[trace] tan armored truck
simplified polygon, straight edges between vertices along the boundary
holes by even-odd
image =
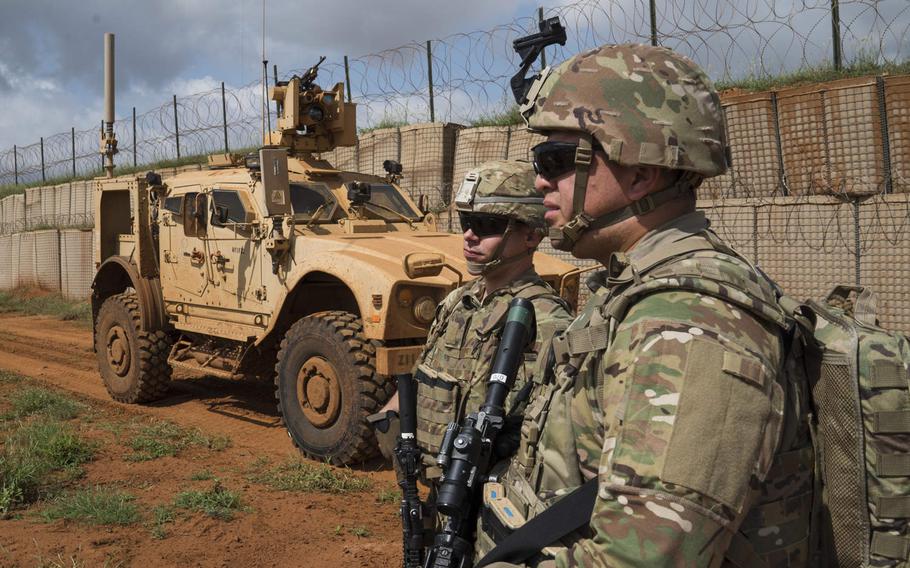
[[[315,84],[316,68],[271,89],[271,98],[280,104],[278,128],[265,137],[268,144],[251,157],[211,156],[209,170],[179,174],[164,181],[154,173],[130,179],[98,179],[94,194],[96,228],[92,303],[96,351],[102,380],[114,400],[131,403],[149,402],[165,396],[173,368],[222,377],[256,376],[275,381],[278,409],[293,442],[308,456],[341,464],[358,462],[374,454],[374,438],[365,418],[378,410],[394,390],[390,375],[409,372],[422,346],[437,305],[466,273],[460,236],[438,231],[434,215],[423,213],[395,183],[399,170],[391,163],[388,178],[339,171],[313,154],[355,143],[355,105],[344,100],[341,82],[327,92]],[[571,265],[539,253],[535,262],[540,273],[570,300],[577,298],[578,276]],[[106,136],[102,146],[117,148]]]

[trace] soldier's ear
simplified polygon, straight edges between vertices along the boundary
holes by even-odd
[[[632,172],[630,185],[626,193],[627,197],[633,201],[641,198],[660,189],[663,183],[664,177],[662,168],[651,166],[634,166]]]

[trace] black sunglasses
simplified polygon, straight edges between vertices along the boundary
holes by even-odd
[[[531,150],[533,154],[533,165],[536,173],[545,179],[552,180],[570,172],[575,169],[575,158],[578,144],[574,142],[552,141],[546,141],[534,146]],[[600,146],[595,143],[591,150],[601,150]]]
[[[493,235],[500,235],[504,233],[509,223],[509,218],[494,215],[459,212],[459,219],[462,231],[466,232],[470,229],[476,236],[481,238]]]

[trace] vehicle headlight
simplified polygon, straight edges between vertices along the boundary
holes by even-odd
[[[431,323],[434,317],[436,308],[436,302],[432,297],[424,296],[415,301],[413,307],[413,315],[416,321],[422,324],[427,324]]]

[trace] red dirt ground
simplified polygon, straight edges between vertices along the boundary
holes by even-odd
[[[86,475],[78,484],[115,486],[136,496],[147,522],[123,528],[93,527],[62,521],[48,523],[35,515],[40,503],[24,511],[16,518],[0,521],[0,567],[75,566],[192,566],[196,567],[295,566],[308,567],[337,566],[389,567],[401,564],[400,524],[396,503],[378,503],[376,495],[394,488],[394,473],[382,462],[368,464],[354,474],[372,479],[372,491],[339,495],[279,492],[249,480],[247,474],[256,461],[266,459],[274,465],[298,455],[277,418],[271,384],[176,376],[169,397],[149,406],[126,405],[110,401],[97,372],[90,331],[75,324],[41,316],[4,315],[0,317],[0,368],[25,375],[72,393],[92,405],[94,418],[81,425],[82,433],[103,443],[95,460],[86,466]],[[219,452],[204,449],[186,450],[175,457],[142,462],[124,461],[123,456],[129,452],[116,437],[93,424],[108,419],[121,424],[158,418],[202,430],[205,434],[229,437],[233,445]],[[211,471],[228,489],[239,492],[249,509],[227,522],[196,513],[183,513],[166,526],[167,537],[155,539],[148,525],[151,507],[169,503],[175,494],[188,489],[207,490],[213,481],[192,481],[191,476],[203,469]]]

